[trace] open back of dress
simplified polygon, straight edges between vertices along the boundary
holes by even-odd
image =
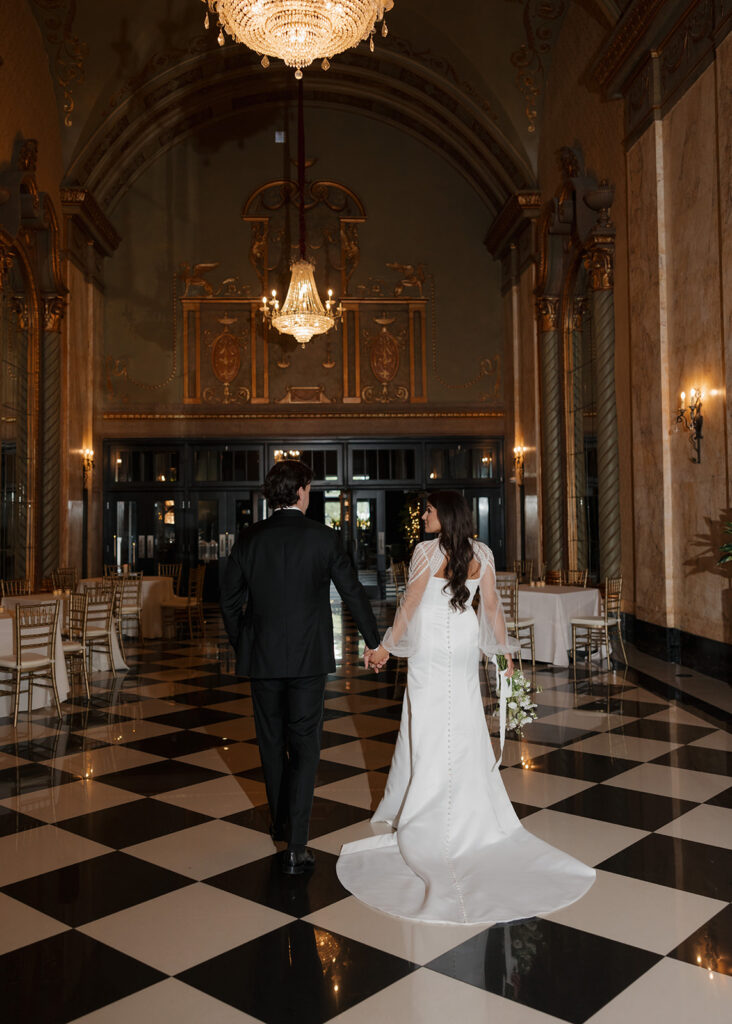
[[[469,601],[464,612],[453,610],[444,579],[436,575],[444,559],[429,545],[419,545],[427,550],[416,556],[431,566],[426,579],[418,578],[420,595],[395,623],[391,649],[409,646],[408,688],[404,700],[400,731],[383,799],[371,820],[390,823],[394,831],[344,845],[337,866],[338,877],[347,889],[368,905],[396,916],[430,922],[486,923],[505,922],[556,910],[579,899],[594,882],[595,871],[524,830],[511,805],[495,763],[479,686],[479,661],[483,628]],[[472,599],[480,586],[482,602],[496,612],[489,590],[495,594],[493,560],[487,547],[475,544],[481,568],[479,578],[466,581]],[[492,618],[493,642],[499,647],[506,643],[505,624]]]

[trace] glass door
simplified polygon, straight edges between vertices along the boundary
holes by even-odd
[[[385,548],[385,503],[383,490],[354,490],[352,496],[353,520],[353,558],[361,581],[372,596],[383,596],[385,592],[385,571],[386,567]]]
[[[504,512],[502,494],[497,490],[485,491],[481,492],[466,490],[465,495],[472,509],[478,539],[488,545],[493,553],[497,570],[505,569],[505,537]]]
[[[206,568],[204,584],[204,600],[214,602],[219,600],[220,583],[226,568],[226,562],[240,533],[262,517],[262,497],[256,492],[249,491],[225,492],[200,492],[192,494],[191,505],[194,540],[193,547],[194,559],[193,564],[204,564]]]
[[[183,517],[184,503],[180,496],[170,495],[163,497],[154,494],[138,493],[134,494],[116,493],[105,501],[104,512],[104,563],[121,567],[128,566],[131,571],[142,571],[147,575],[157,575],[159,564],[185,560]]]

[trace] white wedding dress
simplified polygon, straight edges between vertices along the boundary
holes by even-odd
[[[502,782],[490,740],[479,685],[479,650],[490,656],[510,650],[501,603],[496,592],[493,556],[486,546],[474,541],[474,578],[466,581],[472,598],[479,587],[481,598],[477,617],[469,600],[464,611],[452,610],[445,579],[437,575],[446,561],[437,540],[419,544],[412,559],[408,589],[383,645],[392,653],[409,657],[408,678],[399,734],[384,795],[371,821],[389,823],[394,831],[343,845],[336,872],[342,884],[367,905],[400,917],[434,923],[491,923],[511,921],[557,910],[579,899],[592,886],[596,871],[526,832],[515,814]]]

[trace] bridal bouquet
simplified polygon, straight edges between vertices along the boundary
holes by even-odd
[[[510,687],[506,704],[506,731],[515,732],[520,738],[524,727],[537,719],[537,704],[532,701],[531,684],[520,670],[516,669],[513,674],[508,680]],[[507,662],[504,655],[498,654],[496,660],[499,672],[504,672],[507,668]],[[493,717],[498,717],[500,713],[500,705],[493,713]],[[541,688],[537,687],[534,693],[541,693]],[[501,686],[497,679],[497,687]],[[498,695],[500,697],[500,689]]]

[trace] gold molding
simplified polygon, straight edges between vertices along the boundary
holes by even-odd
[[[309,412],[299,406],[297,412],[290,413],[283,411],[281,405],[268,411],[256,412],[245,411],[234,413],[209,413],[197,412],[175,413],[152,413],[106,412],[102,414],[102,420],[139,421],[239,420],[264,420],[337,419],[352,420],[375,419],[481,419],[504,418],[504,410],[437,411],[364,410],[360,406],[358,412],[341,411],[323,412]]]
[[[55,47],[52,63],[56,80],[63,93],[64,125],[69,128],[72,124],[72,113],[74,109],[73,86],[84,81],[84,61],[88,52],[88,46],[73,33],[73,25],[76,15],[77,0],[33,0],[34,4],[44,12],[39,19],[48,48]]]
[[[558,297],[552,296],[541,296],[536,299],[535,304],[539,330],[542,333],[559,329],[560,301]]]
[[[610,236],[595,237],[583,255],[583,261],[590,279],[590,288],[594,291],[605,291],[612,290],[614,285],[614,238]]]

